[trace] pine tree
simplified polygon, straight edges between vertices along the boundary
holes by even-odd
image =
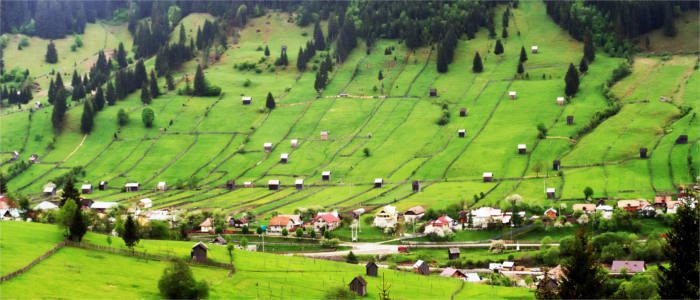
[[[72,95],[71,97],[72,101],[76,101],[84,97],[83,87],[81,79],[75,72],[72,85],[73,87]]]
[[[579,76],[578,72],[574,66],[571,62],[567,72],[565,76],[565,84],[566,82],[565,90],[565,94],[570,97],[574,96],[578,90],[579,86]]]
[[[270,56],[270,51],[268,45],[266,45],[264,51],[264,55],[266,56]]]
[[[178,41],[180,46],[184,46],[186,42],[186,34],[184,24],[181,23],[179,34],[179,41]]]
[[[149,91],[148,87],[149,86],[144,83],[141,89],[141,101],[146,105],[150,104],[151,102],[151,95]]]
[[[448,60],[446,47],[442,45],[439,45],[438,48],[437,65],[436,65],[438,73],[444,73],[448,71]]]
[[[305,54],[302,48],[300,46],[299,51],[297,58],[297,69],[302,72],[305,70],[306,66],[306,59]]]
[[[132,249],[140,239],[138,231],[138,228],[136,223],[131,215],[129,215],[124,225],[124,230],[122,235],[122,239],[124,240],[126,246]]]
[[[356,256],[352,251],[350,251],[346,258],[346,262],[352,264],[357,264],[358,262],[358,260]]]
[[[582,225],[575,235],[574,240],[568,251],[570,256],[562,266],[564,275],[559,286],[559,297],[566,299],[596,299],[601,297],[606,279],[606,275],[600,266],[596,265],[596,253],[592,246],[591,242]]]
[[[93,110],[90,99],[84,101],[83,112],[81,119],[81,123],[80,128],[82,133],[85,134],[89,134],[91,131],[93,127],[93,122],[94,118],[93,114]]]
[[[269,91],[267,96],[266,103],[266,107],[271,110],[275,108],[276,104],[274,99],[271,93]]]
[[[143,85],[148,79],[143,59],[140,59],[137,63],[134,69],[134,78],[133,83],[135,87],[139,87]]]
[[[81,79],[77,73],[77,72],[75,69],[74,72],[72,76],[71,85],[74,89],[77,85],[80,85],[81,83]]]
[[[502,31],[502,35],[501,35],[504,39],[508,37],[508,32],[506,27],[503,27]]]
[[[61,200],[60,204],[61,208],[65,204],[68,199],[72,199],[78,202],[80,198],[80,194],[78,190],[75,186],[72,176],[69,176],[66,180],[61,196]]]
[[[58,61],[57,51],[56,50],[55,45],[52,40],[47,46],[47,49],[45,57],[45,61],[48,63],[57,63]]]
[[[151,76],[150,83],[150,87],[149,92],[150,90],[151,98],[153,99],[157,98],[160,94],[157,78],[154,71],[152,69],[150,75]]]
[[[583,56],[579,64],[579,70],[582,74],[583,73],[587,72],[588,68],[588,66],[587,59],[584,57]]]
[[[383,74],[381,70],[380,70],[378,74],[378,79],[379,81],[383,80],[384,76],[383,78]]]
[[[494,53],[494,54],[499,55],[499,54],[503,54],[504,50],[503,46],[500,39],[498,39],[495,46]]]
[[[314,41],[315,49],[318,50],[324,50],[326,47],[325,43],[325,39],[323,35],[323,33],[320,26],[320,21],[317,20],[314,27]]]
[[[57,88],[56,87],[55,97],[53,105],[52,120],[52,124],[56,132],[62,128],[63,122],[67,108],[66,100],[67,96],[67,91],[63,88],[59,86],[61,85],[56,84]],[[59,82],[60,76],[57,77],[57,82]]]
[[[95,94],[93,102],[94,106],[94,110],[93,114],[103,109],[105,104],[105,98],[104,93],[101,86],[98,86],[97,90]]]
[[[119,68],[124,68],[128,65],[126,57],[126,51],[125,51],[123,43],[120,42],[118,50],[116,59],[119,66]]]
[[[663,9],[664,9],[663,30],[664,35],[668,37],[672,37],[676,35],[677,33],[677,28],[676,28],[674,19],[673,14],[673,8],[671,2],[664,2]]]
[[[481,58],[478,52],[476,52],[473,62],[473,72],[475,73],[479,73],[483,71],[483,67]]]
[[[116,104],[116,95],[114,87],[111,81],[107,84],[107,89],[106,93],[105,98],[106,101],[109,106],[112,106]]]
[[[70,236],[69,235],[70,240],[76,242],[80,242],[87,231],[87,225],[84,218],[84,214],[77,204],[78,208],[73,215],[73,218],[69,228]]]
[[[522,76],[522,75],[524,72],[524,67],[522,62],[519,62],[518,65],[517,69],[517,73]]]
[[[592,37],[590,31],[588,31],[585,36],[584,41],[584,47],[583,51],[584,53],[584,57],[587,61],[589,63],[593,62],[595,58],[595,49],[593,44]]]
[[[700,290],[698,284],[698,278],[700,278],[700,266],[698,260],[700,253],[698,246],[700,242],[698,228],[700,227],[698,210],[700,206],[690,207],[691,203],[685,202],[679,207],[675,216],[670,226],[670,230],[666,235],[666,244],[664,248],[664,253],[670,263],[669,267],[659,265],[657,290],[662,299],[700,299]]]
[[[194,79],[194,95],[202,96],[205,94],[206,90],[206,81],[201,66],[198,66],[197,69]]]
[[[520,58],[520,62],[524,62],[528,60],[528,59],[524,46],[521,47]]]
[[[7,181],[4,176],[2,172],[0,172],[0,194],[6,194],[8,190],[7,189]]]

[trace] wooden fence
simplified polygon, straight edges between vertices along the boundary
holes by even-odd
[[[0,277],[0,283],[11,279],[24,273],[30,269],[35,265],[43,260],[47,258],[66,245],[66,242],[62,242],[57,244],[54,248],[48,251],[41,256],[32,261],[32,262],[23,268],[15,271],[4,276]]]
[[[134,251],[98,245],[67,241],[66,246],[99,251],[112,253],[114,254],[130,256],[140,258],[153,260],[160,261],[165,261],[172,260],[180,258],[178,257],[164,255],[152,254],[145,252]],[[215,261],[197,262],[189,260],[186,260],[187,263],[199,265],[203,265],[227,269],[230,270],[234,267],[232,264],[216,262]]]

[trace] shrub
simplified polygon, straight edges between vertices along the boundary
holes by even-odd
[[[129,120],[129,116],[128,115],[124,109],[120,109],[117,114],[118,124],[121,126],[123,126],[127,124]]]
[[[188,265],[182,259],[176,259],[170,266],[164,270],[163,274],[159,281],[158,286],[161,296],[167,299],[202,299],[207,298],[209,290],[207,283],[204,280],[196,282]]]
[[[149,107],[147,107],[142,110],[142,120],[144,124],[147,128],[150,128],[153,124],[153,123],[155,116],[153,110]]]

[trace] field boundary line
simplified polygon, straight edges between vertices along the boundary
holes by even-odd
[[[412,51],[409,51],[407,55],[401,68],[397,74],[392,80],[386,94],[387,96],[391,94],[391,90],[393,89],[394,84],[396,80],[401,74],[405,68],[410,58]]]
[[[42,255],[34,260],[22,269],[17,270],[13,272],[0,277],[0,283],[10,280],[24,273],[40,262],[54,254],[57,251],[65,246],[66,242],[65,241],[58,244],[52,249],[46,252]]]
[[[404,97],[408,96],[409,93],[415,82],[418,78],[423,72],[429,63],[432,55],[433,49],[431,48],[428,54],[428,56],[425,63],[421,69],[411,81],[409,84],[409,86],[404,94]]]

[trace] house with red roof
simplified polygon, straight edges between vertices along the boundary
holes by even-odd
[[[646,270],[646,266],[644,261],[619,261],[615,260],[617,261],[613,261],[612,266],[610,270],[614,273],[618,273],[622,271],[623,268],[626,268],[628,273],[634,273],[643,272]]]
[[[318,214],[312,221],[312,223],[314,230],[319,231],[323,228],[330,231],[337,229],[340,225],[340,219],[335,215],[331,213],[326,213],[322,214]]]

